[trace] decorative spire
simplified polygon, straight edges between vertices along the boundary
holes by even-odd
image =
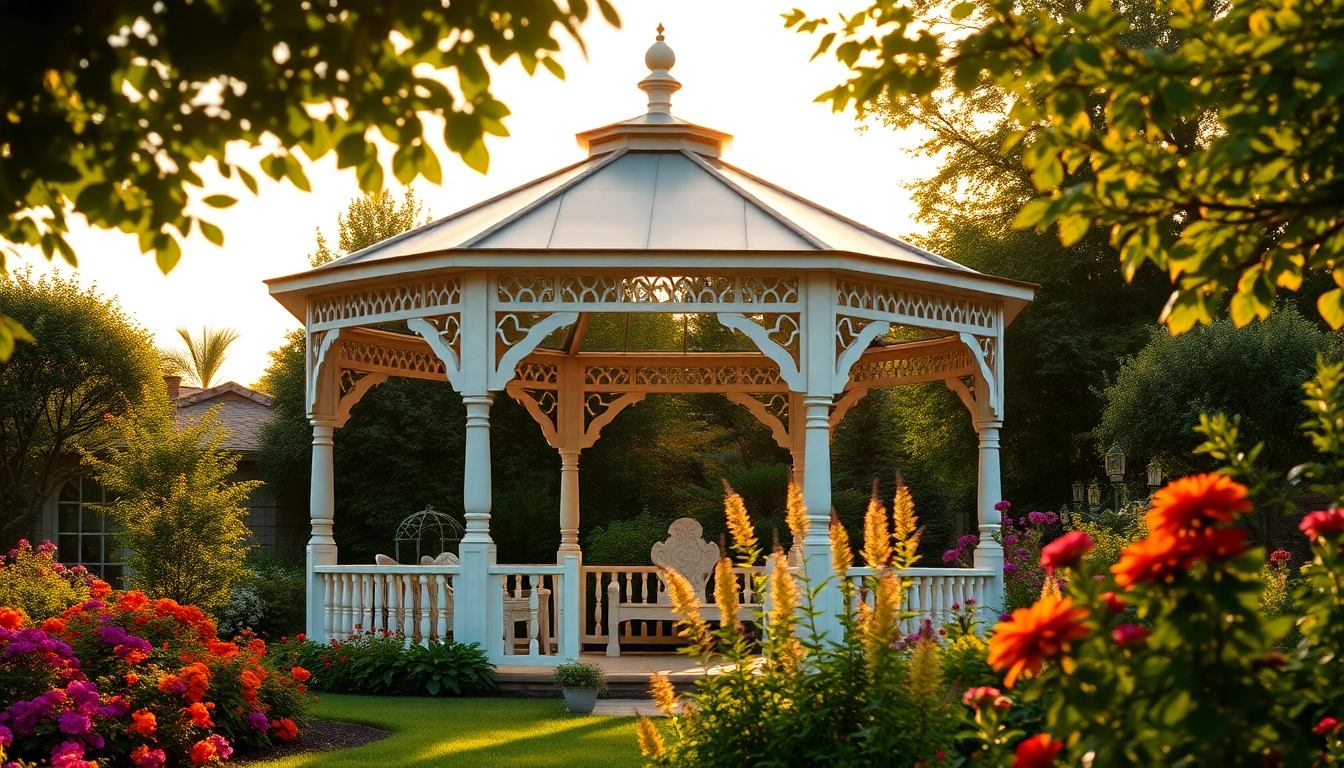
[[[664,26],[659,24],[655,43],[646,52],[645,63],[652,72],[639,83],[639,87],[648,95],[649,103],[648,113],[670,114],[671,95],[681,88],[681,84],[668,72],[675,64],[676,58],[672,49],[664,40]]]

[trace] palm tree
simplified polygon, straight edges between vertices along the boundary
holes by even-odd
[[[213,328],[205,325],[199,337],[193,338],[187,327],[176,328],[186,347],[162,352],[163,366],[166,372],[172,375],[181,375],[197,386],[208,389],[227,357],[227,348],[240,337],[234,328]]]

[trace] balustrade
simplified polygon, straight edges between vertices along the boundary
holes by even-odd
[[[458,574],[459,566],[426,566],[343,565],[339,566],[319,566],[314,569],[323,583],[325,599],[325,634],[328,639],[345,640],[364,632],[400,634],[409,642],[423,643],[449,639],[453,625],[453,578]]]

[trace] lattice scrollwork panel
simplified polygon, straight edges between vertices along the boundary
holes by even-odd
[[[340,373],[340,394],[342,398],[354,391],[359,381],[371,375],[378,375],[366,372],[347,369],[342,369]]]
[[[610,276],[571,276],[560,278],[560,300],[564,302],[585,303],[614,303],[620,300],[621,292],[621,279]]]
[[[461,294],[460,284],[457,278],[443,278],[414,283],[382,287],[353,293],[317,298],[311,300],[312,323],[316,325],[357,321],[375,317],[439,307],[455,306],[460,302]]]
[[[923,377],[941,373],[963,370],[973,365],[970,354],[964,349],[923,356],[883,360],[862,361],[853,366],[850,372],[850,378],[855,384],[905,378]]]
[[[770,304],[781,304],[796,303],[799,299],[799,284],[797,279],[792,277],[773,276],[769,277],[743,277],[740,292],[741,300],[745,303]]]
[[[391,372],[404,372],[409,375],[420,374],[436,375],[446,377],[446,371],[443,363],[429,351],[409,350],[359,342],[347,341],[341,346],[341,357],[350,364],[361,365]]]
[[[788,313],[772,313],[760,315],[749,315],[748,317],[766,330],[770,340],[788,352],[797,364],[800,355],[801,341],[801,333],[800,318],[798,314]]]
[[[602,387],[628,385],[632,380],[630,368],[623,366],[587,366],[584,375],[585,386]]]
[[[496,312],[496,363],[500,360],[506,351],[524,339],[527,335],[530,329],[549,317],[551,313],[513,312]]]
[[[996,314],[994,304],[970,299],[957,299],[889,286],[854,282],[842,280],[837,283],[837,304],[841,307],[847,307],[895,314],[910,318],[960,324],[985,329],[994,329]]]
[[[991,371],[996,370],[997,341],[995,337],[987,337],[977,336],[976,340],[980,348],[984,361]]]
[[[763,393],[750,395],[763,404],[766,412],[780,421],[786,428],[789,423],[789,403],[790,399],[788,393]]]
[[[701,387],[759,385],[783,385],[777,369],[763,366],[751,366],[731,367],[727,366],[667,367],[642,366],[635,368],[635,384],[642,387],[681,386],[697,386]]]
[[[624,397],[624,393],[606,392],[593,392],[585,395],[584,402],[584,428],[586,432],[593,421],[599,418],[604,414],[619,400]]]
[[[875,321],[841,315],[836,318],[835,345],[835,352],[838,357],[854,343],[863,329]]]
[[[547,385],[554,386],[558,385],[558,369],[555,365],[540,363],[525,363],[517,366],[515,380],[525,385]]]
[[[552,303],[597,305],[608,304],[665,304],[719,306],[736,302],[766,305],[790,305],[800,302],[798,278],[783,276],[755,276],[741,277],[677,275],[590,276],[507,275],[499,278],[495,297],[499,303]]]

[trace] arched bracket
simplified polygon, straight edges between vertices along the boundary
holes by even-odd
[[[793,438],[783,420],[769,412],[767,404],[748,393],[725,393],[725,396],[729,401],[747,408],[759,421],[770,429],[773,438],[780,447],[790,451],[793,447]]]
[[[516,401],[523,405],[541,428],[548,445],[557,449],[564,448],[557,426],[559,405],[554,390],[527,390],[518,382],[511,382],[506,387],[506,392]],[[539,395],[545,397],[545,403],[538,399]]]
[[[836,429],[847,413],[858,401],[868,394],[869,389],[864,387],[857,387],[844,392],[840,399],[836,401],[829,417],[829,423],[833,438]]]
[[[974,415],[1000,418],[1000,400],[998,394],[999,387],[992,363],[993,347],[993,339],[984,339],[988,344],[988,349],[980,337],[964,332],[958,336],[972,354],[981,378],[986,384],[986,393],[974,392],[971,396],[971,400],[974,404],[981,405],[986,411],[982,414],[969,403],[967,405]],[[949,380],[949,385],[962,396],[963,402],[967,403],[967,396],[952,385],[952,380]],[[983,396],[985,402],[980,402]]]
[[[761,326],[741,313],[729,312],[721,312],[716,314],[719,322],[730,329],[740,331],[750,339],[762,353],[772,360],[779,368],[780,376],[786,383],[790,390],[801,392],[806,390],[806,382],[797,362],[789,351],[770,338],[772,331]]]
[[[524,357],[534,351],[541,342],[557,329],[573,324],[578,320],[579,312],[555,312],[542,319],[528,329],[523,337],[509,347],[501,356],[490,376],[489,389],[493,391],[503,390],[516,374],[516,366]]]
[[[450,342],[445,336],[449,331],[441,330],[424,318],[412,318],[407,320],[408,329],[422,337],[431,348],[444,366],[448,380],[455,390],[461,391],[460,381],[461,377],[461,363],[458,355],[453,349]]]
[[[832,387],[834,395],[842,393],[848,383],[850,370],[874,339],[890,331],[890,323],[885,321],[874,321],[866,324],[855,334],[852,341],[837,357],[835,374]]]
[[[592,416],[585,429],[579,448],[586,449],[592,446],[597,440],[602,429],[606,426],[625,408],[643,400],[647,393],[641,392],[623,394],[615,400],[610,402],[602,412]]]
[[[340,328],[327,331],[310,332],[308,339],[308,353],[309,357],[307,391],[307,411],[310,418],[316,418],[320,410],[325,406],[326,412],[335,405],[326,398],[321,398],[323,383],[335,388],[334,355],[332,361],[328,361],[333,346],[340,336]]]
[[[956,394],[974,418],[978,413],[975,388],[974,387],[974,382],[968,382],[960,378],[945,379],[945,384]]]
[[[348,421],[352,407],[358,403],[367,392],[375,386],[384,382],[388,379],[388,374],[368,373],[357,380],[340,399],[336,412],[336,427],[343,427]]]

